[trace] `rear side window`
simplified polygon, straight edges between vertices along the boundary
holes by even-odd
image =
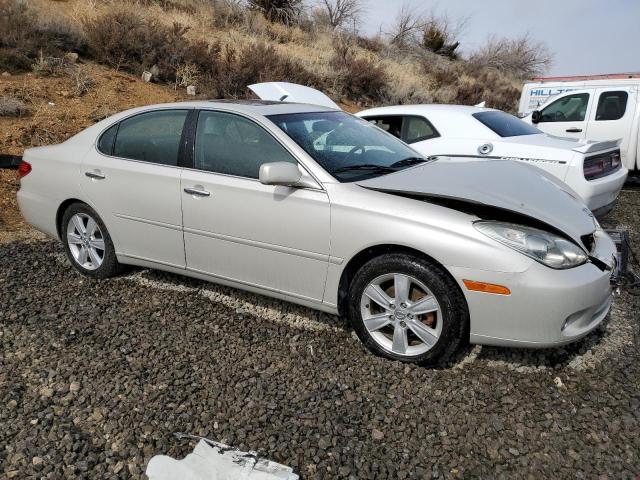
[[[266,130],[252,121],[238,115],[220,112],[206,111],[200,111],[196,133],[195,158],[195,168],[200,170],[242,177],[257,179],[259,175],[260,166],[265,163],[276,162],[286,162],[297,163],[296,159]]]
[[[119,124],[115,124],[104,132],[100,138],[98,142],[98,150],[103,153],[107,155],[112,155],[114,142],[118,128]]]
[[[618,120],[624,116],[628,98],[627,92],[623,91],[610,91],[601,93],[598,103],[596,114],[596,121]]]
[[[567,122],[584,121],[589,101],[589,93],[579,93],[565,96],[553,102],[548,106],[541,110],[541,116],[539,122]]]
[[[404,131],[403,140],[409,144],[434,138],[439,136],[439,134],[428,120],[422,117],[412,116],[406,116],[404,122]]]
[[[538,134],[542,132],[538,129],[526,123],[514,116],[501,111],[485,111],[472,114],[472,116],[501,137],[511,137]]]
[[[113,148],[113,155],[118,157],[135,160],[171,166],[177,166],[180,143],[184,123],[189,110],[160,110],[137,115],[120,122]]]
[[[413,116],[391,115],[392,116],[370,117],[364,117],[366,120],[407,143],[414,143],[432,138],[438,137],[439,134],[430,122],[426,118],[418,116]]]
[[[402,133],[402,126],[403,116],[387,116],[385,117],[367,117],[366,120],[371,123],[375,125],[385,131],[393,135],[398,138],[400,138]]]

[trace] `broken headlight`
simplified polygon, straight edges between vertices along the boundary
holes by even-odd
[[[570,241],[557,235],[537,229],[516,224],[493,221],[481,221],[474,223],[475,228],[489,237],[509,247],[522,253],[547,266],[556,269],[565,269],[578,266],[586,262],[588,258],[587,254],[579,247]]]

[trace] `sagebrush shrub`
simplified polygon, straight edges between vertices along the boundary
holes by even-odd
[[[285,81],[322,88],[322,81],[318,76],[309,71],[300,63],[284,56],[277,52],[275,48],[261,42],[255,44],[251,44],[239,49],[227,46],[220,54],[217,70],[220,74],[217,78],[209,77],[208,84],[209,89],[214,91],[217,96],[242,97],[248,95],[247,86],[254,83],[273,81]]]
[[[17,0],[1,0],[0,5],[0,69],[12,72],[22,72],[30,70],[34,62],[41,54],[45,57],[63,57],[65,53],[72,51],[82,53],[86,50],[86,46],[82,34],[77,28],[65,20],[53,18],[43,19],[38,17],[30,8],[27,3]]]
[[[88,22],[86,26],[89,54],[99,62],[115,68],[138,74],[155,66],[157,70],[157,79],[161,81],[174,82],[176,78],[176,70],[180,65],[191,64],[202,70],[215,70],[215,52],[203,42],[191,42],[185,37],[188,27],[175,23],[171,26],[166,26],[154,19],[147,19],[130,10],[121,10],[104,14]]]
[[[387,97],[387,88],[388,76],[386,71],[380,63],[369,58],[357,56],[354,52],[354,47],[350,40],[338,38],[334,43],[334,55],[329,64],[334,71],[336,87],[341,94],[360,102],[379,102]]]

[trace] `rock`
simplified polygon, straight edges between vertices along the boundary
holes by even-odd
[[[80,383],[78,382],[73,382],[70,384],[69,391],[72,393],[76,393],[80,391],[81,387]]]
[[[95,408],[90,418],[96,422],[101,422],[104,418],[104,417],[100,408]]]
[[[32,464],[35,466],[41,465],[43,463],[43,459],[40,457],[36,456],[32,458]]]
[[[39,390],[39,394],[43,397],[47,398],[51,398],[54,394],[54,392],[53,388],[49,387],[43,387]]]
[[[66,54],[63,56],[65,63],[71,64],[75,64],[80,56],[76,53],[74,52],[70,52]]]
[[[144,71],[141,76],[141,79],[145,82],[149,82],[152,80],[153,76],[153,74],[152,73],[148,71]]]
[[[554,380],[554,384],[559,388],[563,387],[564,384],[563,383],[560,377],[555,377]]]
[[[374,428],[372,431],[372,438],[375,440],[381,440],[384,438],[384,434],[383,432],[379,430]]]
[[[2,73],[1,76],[4,77],[11,77],[11,74],[8,72],[6,71]]]
[[[7,408],[10,410],[12,410],[16,408],[18,403],[17,402],[17,401],[13,399],[8,402],[7,403]]]
[[[188,95],[193,96],[197,95],[196,94],[196,87],[192,85],[188,86],[187,86],[186,90]]]
[[[324,450],[325,450],[329,449],[332,445],[331,440],[329,437],[322,437],[318,442],[318,447]]]

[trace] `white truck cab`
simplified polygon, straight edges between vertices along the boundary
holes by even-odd
[[[528,114],[522,121],[533,124],[545,133],[560,137],[567,137],[586,141],[621,140],[620,149],[623,165],[631,172],[640,170],[640,144],[639,140],[640,124],[640,79],[619,79],[606,82],[602,80],[594,81],[591,87],[563,91],[550,97],[539,107]],[[525,85],[523,96],[529,86]]]

